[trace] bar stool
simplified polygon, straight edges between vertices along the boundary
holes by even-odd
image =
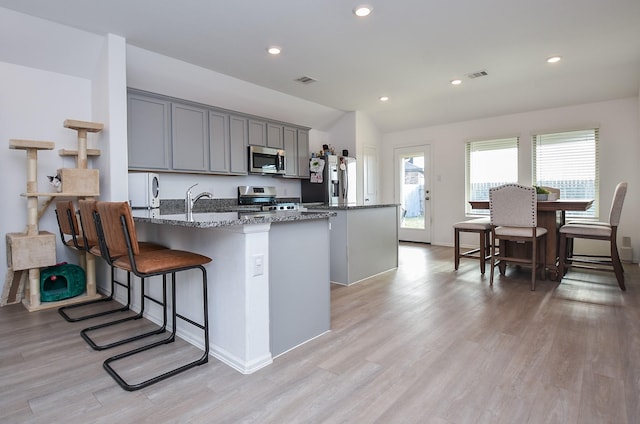
[[[131,209],[127,202],[97,202],[98,213],[96,217],[99,233],[103,232],[104,248],[118,256],[112,262],[115,267],[132,272],[142,280],[142,288],[143,298],[151,298],[144,295],[144,279],[153,276],[163,276],[163,300],[160,304],[163,308],[164,321],[166,325],[167,309],[166,294],[167,274],[171,274],[171,291],[172,329],[169,337],[108,358],[102,363],[105,369],[123,389],[131,391],[140,389],[197,366],[208,362],[209,346],[207,283],[207,273],[203,265],[211,262],[211,258],[192,252],[170,249],[150,251],[140,251]],[[202,330],[204,334],[204,353],[200,358],[135,384],[130,384],[112,367],[113,363],[159,346],[174,342],[177,329],[177,318]],[[177,312],[176,291],[176,272],[199,268],[202,274],[202,287],[203,321],[199,323]]]
[[[485,274],[485,262],[491,258],[490,247],[490,241],[491,227],[489,218],[479,218],[475,219],[458,222],[453,225],[454,231],[454,243],[455,265],[455,270],[458,270],[461,257],[479,259],[481,274]],[[460,250],[460,232],[479,233],[479,248],[476,248],[462,252]]]
[[[61,201],[56,204],[56,214],[60,223],[60,217],[59,208],[67,217],[68,225],[60,225],[63,242],[68,245],[72,242],[76,249],[82,249],[88,253],[97,257],[102,257],[93,214],[96,210],[96,200],[91,200],[82,199],[78,201],[79,208],[77,212],[81,234],[78,231],[78,220],[71,201]],[[116,278],[115,267],[111,266],[110,282],[110,292],[108,296],[102,298],[76,304],[59,307],[58,312],[67,322],[76,322],[115,313],[129,310],[131,302],[131,288],[130,273],[127,273],[126,283],[120,281]],[[122,306],[94,313],[72,317],[68,315],[67,311],[114,300],[116,284],[127,290],[127,303]],[[166,247],[155,243],[141,242],[142,249],[151,250],[165,249]],[[72,239],[64,241],[64,232],[72,235]]]
[[[560,256],[559,281],[563,278],[568,269],[572,267],[602,271],[614,271],[620,290],[626,290],[624,278],[624,269],[620,259],[617,247],[617,229],[620,221],[622,209],[628,186],[628,182],[620,182],[616,187],[610,210],[608,222],[596,222],[574,221],[562,226],[560,230]],[[602,240],[609,244],[609,255],[603,255],[573,254],[573,242],[575,238],[580,239]]]

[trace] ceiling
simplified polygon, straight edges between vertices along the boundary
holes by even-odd
[[[382,132],[388,132],[513,113],[638,95],[640,88],[640,0],[372,0],[364,2],[374,7],[368,18],[357,18],[352,12],[358,0],[184,0],[180,1],[158,0],[0,0],[0,6],[17,11],[99,34],[112,33],[126,38],[127,43],[339,110],[365,112]],[[275,44],[283,49],[279,56],[268,56],[265,48]],[[545,63],[551,55],[562,55],[563,61],[552,65]],[[294,80],[304,75],[317,81],[305,85]],[[467,75],[486,70],[487,76],[471,79]],[[454,87],[448,82],[457,77],[464,82]],[[384,95],[390,98],[385,104],[378,100]]]

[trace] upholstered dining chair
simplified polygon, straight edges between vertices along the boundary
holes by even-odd
[[[624,271],[617,248],[617,229],[620,221],[621,213],[628,186],[627,182],[620,182],[616,187],[611,205],[608,222],[596,222],[576,221],[568,223],[560,228],[560,256],[559,279],[561,280],[565,274],[571,267],[614,272],[619,286],[622,291],[626,290],[624,278]],[[573,251],[574,239],[588,239],[605,241],[609,243],[609,255],[590,255],[584,254],[576,255]]]
[[[454,232],[454,269],[458,270],[461,258],[466,258],[479,259],[481,274],[485,274],[485,268],[486,261],[490,259],[490,244],[491,227],[489,218],[478,218],[459,222],[453,224]],[[460,232],[467,232],[479,234],[479,247],[461,251],[460,240]]]
[[[545,245],[547,230],[537,226],[537,197],[535,188],[516,184],[507,184],[489,189],[490,205],[491,239],[492,247],[490,285],[493,285],[494,269],[500,261],[531,265],[531,291],[535,290],[536,277],[539,259],[542,259],[542,278],[545,279],[546,257],[546,249]],[[497,252],[498,240],[505,244],[509,242],[531,242],[531,258],[516,257],[509,252],[509,248],[501,248]]]

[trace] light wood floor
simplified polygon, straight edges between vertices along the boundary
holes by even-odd
[[[620,292],[613,274],[571,271],[560,285],[551,281],[539,281],[535,293],[529,290],[529,270],[508,269],[507,277],[498,277],[492,289],[480,274],[477,261],[463,260],[460,271],[453,271],[453,251],[449,248],[402,243],[399,269],[349,287],[332,286],[332,332],[275,359],[273,364],[251,375],[242,375],[212,357],[209,363],[137,392],[124,392],[102,368],[101,362],[114,351],[93,352],[78,335],[86,323],[67,323],[55,311],[29,312],[19,304],[0,308],[0,422],[13,423],[333,423],[640,423],[640,269],[637,264],[625,264],[627,292]],[[170,361],[198,351],[181,341],[153,354]]]

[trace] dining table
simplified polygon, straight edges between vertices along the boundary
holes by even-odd
[[[537,222],[538,226],[547,229],[546,244],[546,270],[551,280],[558,280],[559,260],[559,230],[561,226],[565,224],[566,216],[566,212],[571,211],[586,211],[593,205],[594,199],[560,199],[556,200],[537,200]],[[511,243],[501,242],[500,249],[509,249],[509,253],[517,256],[530,257],[530,246],[525,247]],[[474,210],[490,210],[490,200],[476,200],[468,202]],[[503,274],[506,264],[501,264],[500,270]]]

